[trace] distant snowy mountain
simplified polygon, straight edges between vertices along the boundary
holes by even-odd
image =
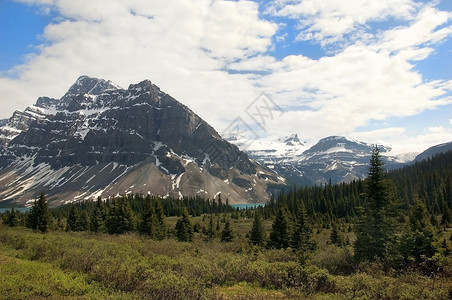
[[[282,161],[293,160],[304,152],[308,148],[305,143],[300,141],[297,134],[293,134],[283,138],[272,136],[263,139],[251,140],[243,136],[230,136],[226,139],[230,142],[236,145],[241,149],[243,149],[252,157],[260,161],[266,162],[266,158],[272,160],[275,158]]]
[[[452,142],[448,142],[450,143],[445,143],[431,147],[419,154],[415,157],[415,161],[420,161],[431,158],[437,154],[443,153],[445,152],[452,151]]]
[[[369,160],[374,145],[339,136],[332,136],[322,139],[315,144],[310,146],[305,142],[301,142],[297,135],[295,134],[289,137],[281,138],[272,137],[261,140],[257,140],[252,142],[238,139],[232,140],[237,145],[250,145],[245,150],[250,156],[278,174],[287,178],[287,182],[292,184],[305,185],[323,184],[331,180],[334,183],[349,182],[355,179],[367,177]],[[388,169],[399,167],[408,160],[412,159],[414,155],[391,156],[389,147],[379,145],[380,151]]]
[[[235,146],[222,139],[214,129],[188,108],[147,80],[130,85],[128,89],[123,89],[109,81],[81,76],[61,99],[40,97],[35,104],[22,111],[16,111],[11,118],[0,125],[0,201],[15,202],[23,204],[36,198],[42,190],[46,193],[52,205],[104,196],[112,196],[117,194],[140,193],[176,197],[189,196],[216,197],[220,194],[231,203],[264,202],[269,199],[268,184],[280,184],[284,181],[274,173],[251,160]]]

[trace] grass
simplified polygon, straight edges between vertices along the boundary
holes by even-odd
[[[340,248],[327,244],[329,232],[323,229],[316,237],[319,244],[317,253],[311,257],[306,266],[300,266],[294,253],[290,250],[267,250],[250,246],[244,237],[249,229],[253,220],[230,221],[238,237],[231,243],[207,242],[198,234],[193,243],[181,243],[171,238],[160,241],[150,240],[134,234],[113,236],[103,234],[52,232],[45,234],[35,233],[25,228],[11,228],[0,225],[0,277],[2,281],[0,288],[0,299],[216,299],[450,299],[452,295],[452,265],[450,260],[444,263],[444,272],[428,276],[412,271],[393,275],[383,272],[378,265],[369,265],[356,268],[351,261],[352,253],[350,248]],[[202,219],[194,218],[193,223],[199,221],[202,225]]]

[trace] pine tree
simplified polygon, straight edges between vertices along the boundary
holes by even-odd
[[[182,215],[178,220],[175,227],[176,232],[176,236],[179,242],[191,242],[193,239],[193,228],[189,217],[188,212],[185,208]]]
[[[390,182],[387,178],[384,168],[384,164],[381,159],[377,145],[372,152],[368,176],[366,180],[366,185],[364,209],[363,214],[360,218],[356,228],[356,240],[354,245],[355,251],[355,258],[359,261],[363,261],[388,260],[394,254],[396,247],[396,237],[395,208]]]
[[[233,231],[230,225],[230,222],[228,218],[225,223],[224,227],[221,233],[221,241],[224,242],[230,242],[232,241],[234,237],[233,235]]]
[[[44,233],[48,231],[49,227],[50,219],[50,215],[48,211],[48,207],[44,192],[42,192],[38,200],[34,202],[27,219],[27,227],[28,227],[34,230],[38,230]]]
[[[281,206],[278,210],[274,221],[272,225],[272,229],[269,236],[268,247],[273,248],[279,249],[283,249],[289,247],[290,242],[289,223],[287,213],[285,208]]]
[[[134,216],[133,212],[130,206],[129,200],[125,196],[121,197],[114,198],[111,204],[106,221],[106,229],[109,234],[121,234],[133,231],[135,227]]]
[[[249,234],[249,237],[250,241],[253,245],[262,246],[265,244],[266,236],[265,230],[263,224],[261,217],[258,211],[255,211],[254,218],[251,230]]]

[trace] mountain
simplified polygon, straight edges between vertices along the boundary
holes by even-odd
[[[277,138],[273,137],[261,140],[257,140],[252,142],[238,139],[231,141],[238,145],[249,145],[245,151],[268,168],[285,177],[289,184],[306,185],[322,184],[331,180],[332,183],[350,182],[355,179],[367,177],[369,161],[374,145],[339,136],[332,136],[321,139],[315,144],[309,147],[306,142],[302,143],[296,134],[290,136],[283,138]],[[413,155],[406,157],[397,157],[389,155],[391,148],[379,145],[382,158],[386,165],[386,168],[391,169],[402,166],[405,161],[412,159]]]
[[[282,184],[282,179],[266,168],[251,160],[235,146],[226,141],[208,124],[188,108],[147,80],[123,89],[109,81],[81,76],[60,100],[41,96],[35,104],[21,112],[17,111],[0,129],[0,201],[16,202],[22,204],[32,201],[44,190],[52,206],[73,201],[131,193],[153,194],[166,197],[199,196],[213,198],[221,194],[223,199],[228,198],[230,203],[241,203],[264,202],[269,199],[268,184]]]
[[[416,156],[414,161],[416,161],[416,162],[431,158],[436,155],[442,153],[449,152],[447,151],[452,151],[452,142],[448,142],[450,143],[445,143],[431,147]]]

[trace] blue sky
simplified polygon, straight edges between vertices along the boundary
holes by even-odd
[[[334,0],[216,1],[205,0],[169,1],[119,0],[78,1],[64,0],[2,0],[0,8],[0,118],[9,118],[14,111],[33,104],[39,96],[61,97],[80,74],[111,80],[126,88],[129,84],[149,79],[197,113],[221,132],[238,117],[255,127],[247,109],[263,91],[284,111],[283,116],[274,113],[259,133],[260,137],[297,133],[303,140],[314,141],[329,135],[343,135],[373,143],[381,143],[393,147],[396,152],[421,151],[430,146],[452,140],[452,2],[448,0],[423,1],[405,0],[382,1],[368,0],[341,1]]]

